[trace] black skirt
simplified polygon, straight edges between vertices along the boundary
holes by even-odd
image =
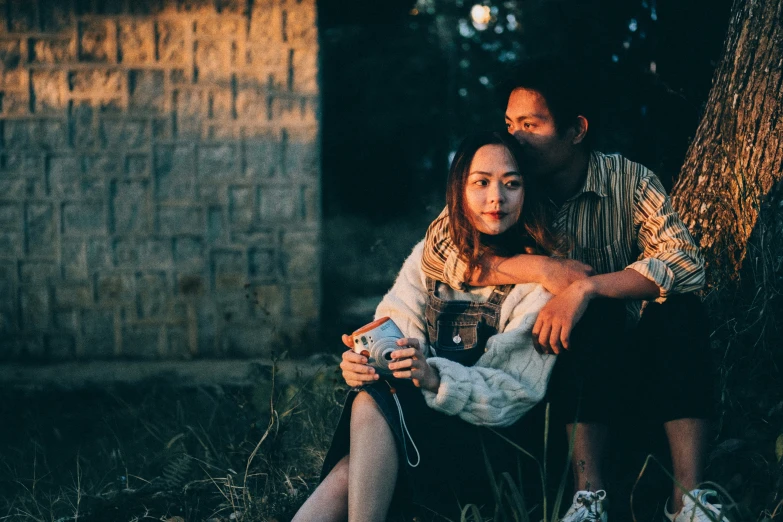
[[[518,444],[523,437],[524,426],[521,421],[508,428],[484,428],[434,410],[427,405],[421,392],[408,380],[381,380],[350,391],[346,399],[340,419],[324,463],[321,478],[325,478],[334,466],[349,452],[351,407],[356,394],[365,391],[374,399],[392,431],[396,442],[399,468],[392,505],[392,511],[410,512],[417,505],[447,517],[459,519],[459,510],[466,504],[488,507],[494,505],[494,491],[491,479],[496,479],[504,472],[509,472],[515,481],[520,480],[525,457],[502,437],[506,437]],[[391,392],[391,385],[395,388],[410,437],[403,431],[397,405]],[[416,467],[417,455],[414,444],[420,456],[420,462]]]

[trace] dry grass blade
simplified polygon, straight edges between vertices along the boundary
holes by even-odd
[[[506,491],[506,497],[512,507],[512,511],[517,522],[530,522],[529,515],[524,497],[511,476],[507,471],[502,474],[502,483],[505,487]]]
[[[569,447],[566,461],[559,485],[558,490],[552,510],[552,520],[559,518],[559,512],[561,508],[562,501],[567,482],[568,473],[570,468],[578,427],[578,423],[574,422],[572,431],[569,442]],[[546,522],[546,510],[545,515],[544,522]]]
[[[541,483],[543,498],[543,509],[544,515],[543,522],[547,522],[547,510],[546,481],[546,477],[543,464],[539,459],[504,435],[494,430],[491,431],[515,449],[531,459],[535,462],[538,468]]]
[[[277,415],[275,410],[273,408],[269,423],[264,433],[247,460],[246,468],[244,476],[244,486],[247,486],[247,480],[249,476],[249,472],[251,465],[261,446],[268,436],[277,422]],[[249,490],[245,487],[248,502],[253,500],[250,497]]]
[[[700,501],[692,495],[690,491],[686,489],[662,463],[653,455],[648,455],[633,486],[630,497],[631,511],[633,522],[638,522],[634,513],[633,500],[635,491],[638,484],[646,470],[650,461],[655,462],[660,468],[672,481],[681,492],[693,501],[697,509],[701,511],[711,522],[722,522],[723,514],[718,515],[722,518],[716,518],[716,515],[704,507]],[[734,503],[734,501],[725,489],[719,485],[713,482],[706,482],[702,485],[708,485],[717,489]]]
[[[499,515],[502,509],[502,492],[495,478],[495,477],[491,462],[487,453],[483,438],[481,438],[481,448],[485,466],[490,483],[491,488],[493,492],[495,503],[495,508],[494,519],[499,520]],[[506,515],[504,511],[503,515]]]
[[[632,488],[630,496],[630,506],[633,522],[638,522],[635,515],[634,504],[634,495],[638,484],[645,472],[650,460],[654,458],[652,455],[648,455],[646,458],[638,476]]]
[[[171,448],[176,441],[177,441],[185,435],[182,431],[169,440],[166,444],[165,447],[167,449],[171,449]]]
[[[472,504],[468,504],[462,508],[460,522],[483,522],[483,520],[480,511],[476,505]]]
[[[778,514],[778,510],[782,507],[783,507],[783,500],[781,500],[776,506],[770,514],[767,510],[766,514],[768,515],[768,518],[774,520]]]

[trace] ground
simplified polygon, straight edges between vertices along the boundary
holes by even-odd
[[[321,464],[346,391],[333,360],[316,371],[283,379],[278,372],[273,386],[271,368],[257,371],[255,383],[184,385],[165,379],[63,388],[50,385],[45,389],[5,386],[0,392],[0,414],[4,428],[0,432],[0,520],[93,521],[230,521],[288,520],[317,483]],[[662,435],[649,427],[634,425],[618,431],[613,443],[610,471],[619,486],[615,489],[613,511],[621,520],[631,519],[629,498],[638,474],[643,471],[634,493],[634,512],[638,520],[659,520],[662,502],[668,493],[666,473],[656,461],[643,468],[647,451],[654,450],[663,466],[668,466]],[[549,473],[549,508],[562,488],[563,506],[570,502],[569,486],[559,488],[567,446],[563,437],[551,429]],[[731,480],[733,454],[739,450],[726,442],[711,455],[712,468]],[[530,476],[517,486],[525,494],[528,508],[540,514],[539,477]],[[543,436],[543,416],[531,421],[531,430]],[[426,512],[417,516],[420,521],[433,519]],[[511,515],[499,515],[493,520],[512,520]]]

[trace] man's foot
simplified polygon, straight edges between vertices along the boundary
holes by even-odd
[[[603,522],[607,522],[607,516],[605,508],[606,491],[599,490],[595,492],[587,491],[578,491],[574,496],[573,503],[560,522],[585,522],[590,521]]]
[[[683,495],[683,507],[678,513],[670,513],[668,510],[668,501],[665,509],[665,515],[668,520],[672,522],[729,522],[727,518],[723,515],[721,505],[712,503],[707,500],[707,497],[717,497],[717,491],[705,489],[694,489],[689,493],[697,500],[698,504],[693,501],[688,495]]]

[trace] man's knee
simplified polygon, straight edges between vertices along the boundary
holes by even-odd
[[[625,323],[625,301],[614,299],[597,299],[591,302],[578,324],[573,328],[571,345],[578,351],[587,351],[593,353],[601,348],[616,344],[624,331]]]
[[[659,344],[682,345],[686,348],[696,346],[702,349],[708,344],[709,332],[709,322],[705,307],[697,295],[693,294],[681,294],[671,296],[662,303],[650,303],[646,308],[637,327],[639,333],[638,337]]]
[[[695,322],[701,323],[707,320],[706,308],[697,295],[691,293],[689,294],[677,294],[670,296],[662,303],[649,303],[642,315],[643,320],[650,322],[663,322],[668,324],[682,322],[692,323]]]
[[[673,295],[662,303],[652,303],[647,307],[633,336],[638,347],[639,357],[644,359],[647,372],[642,376],[647,397],[655,397],[649,404],[650,415],[663,421],[686,418],[710,418],[713,414],[714,375],[710,350],[709,325],[705,307],[695,294]]]

